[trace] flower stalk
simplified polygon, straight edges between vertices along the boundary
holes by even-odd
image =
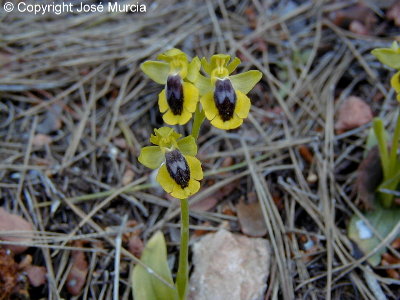
[[[200,108],[199,104],[195,112],[194,119],[192,127],[192,131],[191,135],[195,138],[196,143],[200,132],[201,126],[205,118],[204,110]]]
[[[176,284],[180,300],[186,299],[186,293],[187,295],[189,277],[188,266],[189,228],[189,207],[188,198],[180,200],[181,206],[181,239],[180,244],[179,263],[176,280]]]

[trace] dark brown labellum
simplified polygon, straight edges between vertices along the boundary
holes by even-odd
[[[166,98],[169,106],[171,110],[174,115],[178,115],[182,114],[184,97],[183,92],[183,88],[181,78],[179,75],[170,75],[167,80],[166,89]]]
[[[173,151],[166,153],[166,166],[168,171],[170,175],[175,181],[175,182],[183,188],[187,187],[189,183],[190,177],[190,170],[187,162],[183,155],[177,150],[173,150]]]
[[[225,121],[232,119],[237,99],[235,91],[229,79],[223,80],[217,80],[215,85],[214,98],[215,103],[222,120]]]

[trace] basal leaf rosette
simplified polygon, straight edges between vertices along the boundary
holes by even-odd
[[[156,146],[150,146],[142,148],[141,152],[138,159],[140,163],[152,169],[158,169],[158,173],[156,179],[163,189],[174,197],[180,199],[185,199],[198,192],[200,185],[200,181],[203,177],[203,173],[200,162],[195,156],[197,153],[197,146],[195,140],[191,135],[183,138],[171,128],[167,127],[163,127],[154,130],[155,134],[151,136],[150,141]]]
[[[199,98],[199,91],[191,82],[195,81],[199,73],[200,65],[200,60],[196,57],[190,63],[186,54],[180,50],[175,48],[165,52],[157,57],[160,61],[147,61],[140,65],[143,72],[156,82],[165,86],[159,95],[158,100],[159,111],[163,114],[163,118],[164,122],[170,125],[182,125],[187,123],[191,118],[196,109]]]
[[[236,57],[230,62],[230,55],[218,54],[212,56],[209,62],[204,58],[200,61],[204,71],[210,77],[199,75],[195,84],[199,89],[202,96],[200,99],[206,118],[210,121],[212,125],[220,129],[228,130],[237,128],[243,123],[243,119],[247,118],[250,110],[251,103],[249,97],[246,95],[262,77],[262,73],[256,70],[249,71],[235,75],[230,75],[237,67],[241,63],[240,59]]]

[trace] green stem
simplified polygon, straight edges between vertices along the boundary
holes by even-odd
[[[382,120],[376,117],[373,121],[373,126],[376,138],[377,138],[378,145],[383,172],[384,176],[384,180],[387,180],[389,175],[389,156],[387,147],[385,131]]]
[[[389,165],[391,169],[391,176],[392,176],[396,173],[397,159],[397,154],[398,148],[400,141],[400,109],[397,116],[397,121],[393,137],[391,150],[390,155]]]
[[[196,142],[198,138],[201,126],[205,118],[204,110],[200,108],[200,105],[198,104],[196,109],[193,123],[192,127],[192,131],[191,135],[195,138]]]
[[[391,180],[395,175],[397,171],[398,163],[397,158],[397,154],[398,146],[400,138],[400,113],[397,118],[397,121],[392,141],[392,146],[389,153],[387,146],[385,130],[381,119],[377,118],[374,119],[373,126],[379,149],[383,172],[383,183],[391,182],[385,185],[385,188],[392,190],[396,189],[399,182],[399,180]],[[385,193],[381,193],[382,204],[384,208],[388,208],[392,206],[393,198],[394,198],[392,194]]]
[[[182,199],[181,202],[181,239],[180,244],[179,263],[176,281],[177,290],[178,290],[179,299],[182,300],[186,299],[186,295],[188,284],[188,256],[189,234],[189,208],[188,199]]]

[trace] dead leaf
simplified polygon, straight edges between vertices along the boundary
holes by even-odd
[[[360,98],[355,96],[350,96],[341,104],[338,110],[337,115],[337,120],[335,125],[335,129],[339,132],[343,132],[352,129],[356,128],[369,122],[373,119],[372,111],[369,105],[364,101]]]
[[[70,294],[74,296],[78,296],[81,292],[86,282],[86,278],[88,271],[88,263],[85,256],[84,252],[80,250],[73,250],[72,253],[72,267],[70,272],[68,275],[66,282],[67,289]],[[76,241],[74,247],[83,247],[83,242],[81,241]]]
[[[308,146],[304,145],[300,145],[299,147],[298,145],[298,150],[300,154],[307,163],[311,164],[313,161],[313,155]]]
[[[190,210],[196,211],[199,212],[204,212],[210,210],[218,204],[220,193],[215,194],[217,195],[210,196],[202,199],[190,205]]]
[[[400,2],[398,1],[397,1],[387,10],[386,15],[387,19],[389,20],[393,20],[396,26],[400,26]]]
[[[22,259],[19,264],[19,268],[21,269],[25,269],[32,265],[32,256],[28,254],[29,255],[25,255]]]
[[[356,34],[363,35],[368,35],[369,33],[369,31],[365,25],[361,22],[357,20],[352,20],[349,26],[349,30],[354,33]]]
[[[234,189],[238,186],[238,181],[234,181],[224,186],[219,190],[217,191],[212,195],[202,199],[190,205],[190,209],[192,210],[199,211],[201,212],[210,210],[218,204],[223,198],[232,193]],[[223,173],[227,176],[231,173]]]
[[[132,182],[134,178],[135,174],[129,167],[124,173],[122,177],[122,182],[123,186],[124,186]]]
[[[10,295],[14,293],[18,282],[18,264],[14,260],[12,253],[8,250],[0,248],[0,299],[7,299]]]
[[[209,231],[211,230],[197,229],[195,231],[194,229],[193,236],[195,237],[199,237],[204,235],[211,232]],[[212,227],[212,224],[208,221],[203,222],[205,223],[200,224],[201,226],[208,227]]]
[[[257,27],[257,21],[258,19],[257,14],[253,6],[248,6],[244,12],[248,20],[249,27],[254,29],[255,28]]]
[[[140,236],[142,232],[142,230],[140,227],[135,230],[124,234],[123,237],[124,244],[128,246],[128,250],[135,256],[140,258],[143,250],[144,248],[144,244]],[[129,220],[126,225],[129,228],[134,228],[138,226],[138,222],[135,220]]]
[[[383,266],[400,265],[400,259],[388,252],[382,255],[382,259],[381,263]],[[394,278],[392,279],[400,280],[400,268],[389,268],[385,270],[389,277]],[[400,238],[397,238],[396,240],[391,243],[391,245],[394,249],[399,250],[400,248]]]
[[[34,135],[32,142],[33,146],[42,147],[46,145],[51,143],[52,142],[52,138],[50,136],[43,134],[39,134],[41,133]]]
[[[17,242],[31,243],[33,236],[33,226],[23,218],[17,215],[9,213],[2,208],[0,208],[0,239],[4,241]],[[4,248],[12,250],[16,254],[20,254],[30,247],[29,246],[21,245],[3,245]],[[12,235],[10,234],[4,235],[6,234],[1,234],[1,231],[23,231],[26,233],[16,233]]]
[[[116,138],[114,139],[113,140],[113,144],[119,148],[124,150],[128,148],[128,146],[127,142],[125,138]]]
[[[46,283],[47,277],[47,271],[45,267],[32,265],[25,268],[25,271],[29,280],[30,284],[34,287],[38,287]]]
[[[135,256],[140,258],[143,250],[144,248],[144,244],[141,238],[137,235],[132,235],[129,239],[128,246],[128,250]]]
[[[303,262],[307,263],[311,261],[315,256],[314,254],[321,250],[321,245],[320,247],[319,240],[315,236],[311,236],[311,237],[304,235],[299,236],[299,241],[302,248],[300,252],[304,254],[302,257]]]
[[[260,205],[259,201],[247,204],[246,204],[242,198],[241,201],[236,205],[237,213],[241,230],[245,234],[254,237],[262,237],[267,233],[267,229]]]
[[[377,22],[377,19],[372,9],[365,5],[361,3],[342,9],[335,11],[330,14],[330,18],[333,22],[336,25],[343,28],[348,29],[353,21],[359,21],[369,32]]]
[[[37,132],[40,133],[45,134],[49,134],[61,128],[61,118],[60,118],[62,111],[62,106],[57,104],[53,104],[47,111],[45,115],[44,119],[37,127]]]
[[[372,209],[376,190],[379,185],[382,181],[383,177],[382,169],[379,155],[379,151],[377,145],[369,151],[367,156],[363,160],[359,166],[357,172],[357,176],[355,184],[355,189],[357,193],[358,198],[358,202],[366,209]]]

